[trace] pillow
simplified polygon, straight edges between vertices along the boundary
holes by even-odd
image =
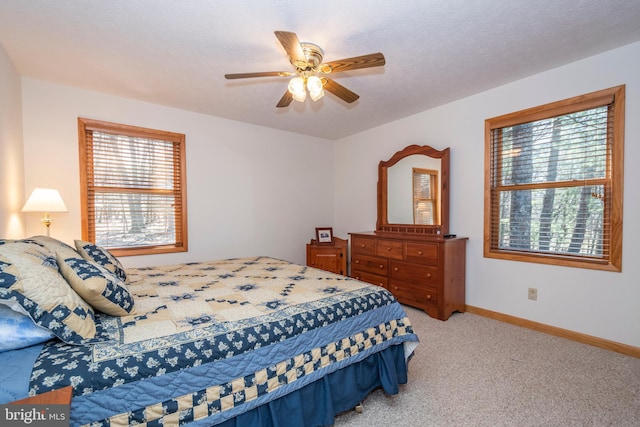
[[[131,313],[134,306],[133,299],[124,282],[113,273],[98,264],[86,260],[80,257],[69,258],[65,259],[58,253],[57,259],[60,270],[65,279],[78,294],[95,309],[114,316],[123,316]]]
[[[55,256],[43,246],[27,240],[21,241],[0,241],[0,299],[5,304],[17,308],[29,315],[38,326],[48,329],[65,342],[75,344],[94,337],[96,330],[93,310],[69,285],[59,271]]]
[[[52,238],[48,236],[39,235],[37,236],[33,236],[21,241],[26,242],[33,242],[42,246],[54,254],[58,253],[62,254],[64,258],[78,257],[80,256],[74,248],[67,244],[59,240]]]
[[[84,259],[101,265],[113,273],[122,280],[126,282],[126,274],[122,265],[116,257],[112,255],[109,251],[92,243],[75,239],[75,246],[80,254]]]
[[[13,310],[0,302],[0,335],[2,338],[0,341],[0,352],[14,350],[42,343],[51,339],[56,336],[52,332],[35,324],[33,320],[27,315]]]

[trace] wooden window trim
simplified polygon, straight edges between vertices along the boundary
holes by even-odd
[[[484,257],[491,258],[538,263],[618,272],[622,271],[622,234],[624,133],[625,107],[625,84],[599,91],[492,118],[485,121],[485,149],[484,232]],[[608,167],[611,171],[611,178],[606,180],[612,184],[609,193],[611,200],[611,211],[609,220],[610,246],[608,256],[603,260],[595,260],[578,255],[532,253],[524,251],[492,249],[491,216],[492,209],[491,190],[491,151],[493,130],[524,123],[540,120],[606,105],[613,103],[615,111],[613,117],[613,146]],[[537,188],[535,184],[523,185],[517,189],[530,189]],[[604,180],[593,180],[594,183],[602,184]]]
[[[80,162],[81,228],[83,240],[95,242],[95,230],[90,230],[89,210],[88,201],[89,188],[87,175],[93,168],[87,154],[86,137],[88,131],[96,131],[138,137],[170,141],[174,143],[174,151],[177,150],[179,159],[178,167],[180,176],[180,202],[179,206],[180,214],[180,219],[176,226],[176,240],[175,244],[141,246],[122,248],[108,248],[114,256],[126,256],[183,252],[188,251],[187,197],[186,188],[186,160],[185,135],[177,133],[84,118],[78,118],[79,152]],[[174,193],[169,190],[152,190],[159,194],[165,192]],[[120,189],[126,192],[137,192],[133,189]]]

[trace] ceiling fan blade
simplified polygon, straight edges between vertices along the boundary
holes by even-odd
[[[261,72],[245,73],[225,74],[225,79],[240,79],[244,78],[263,77],[279,76],[280,77],[293,75],[294,73],[290,72],[278,71],[276,72]]]
[[[274,33],[282,45],[290,59],[291,63],[296,67],[298,63],[302,64],[306,64],[307,60],[304,54],[302,47],[296,34],[292,32],[280,31],[275,31]]]
[[[287,107],[292,102],[293,98],[292,94],[287,90],[280,100],[277,105],[278,108]]]
[[[357,100],[359,96],[350,90],[336,82],[325,77],[324,76],[323,81],[326,81],[323,88],[332,93],[348,103],[351,103]]]
[[[321,72],[326,73],[336,72],[381,66],[385,65],[385,59],[383,53],[375,53],[366,55],[338,60],[325,63],[320,66]]]

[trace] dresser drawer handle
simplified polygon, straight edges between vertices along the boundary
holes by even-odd
[[[382,264],[380,264],[379,267],[379,269],[384,269],[384,265]]]
[[[431,273],[429,273],[425,276],[428,278],[431,278],[432,274],[431,276]]]
[[[365,244],[361,244],[361,248],[365,248],[368,246]]]
[[[423,255],[423,251],[419,250],[418,253],[418,255]]]
[[[426,299],[429,300],[433,297],[429,294],[427,294]]]
[[[392,249],[392,247],[387,247],[387,251],[391,251]]]
[[[397,271],[395,272],[399,271],[399,268],[398,267],[394,267],[394,271]]]
[[[394,286],[394,290],[398,290],[398,287],[396,286]]]

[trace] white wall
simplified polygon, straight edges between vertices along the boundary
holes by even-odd
[[[451,146],[451,233],[469,237],[467,249],[466,300],[467,304],[626,344],[640,347],[640,263],[637,259],[640,252],[640,200],[636,186],[640,179],[640,119],[640,42],[537,75],[340,140],[335,145],[335,223],[340,225],[334,230],[337,234],[375,229],[377,165],[380,160],[386,160],[397,151],[410,144],[431,145],[439,150]],[[623,248],[623,273],[616,273],[483,258],[483,225],[484,119],[626,83],[625,176]],[[538,301],[528,301],[527,287],[537,287]]]
[[[0,45],[0,238],[21,238],[25,233],[23,217],[19,212],[24,202],[23,196],[24,190],[23,183],[24,179],[22,137],[21,93],[20,76]]]
[[[122,257],[125,267],[247,256],[267,255],[301,263],[305,262],[305,244],[315,235],[315,226],[331,224],[333,216],[333,145],[331,141],[288,133],[218,118],[54,84],[23,77],[22,93],[24,132],[25,198],[36,187],[58,188],[70,212],[54,214],[51,236],[70,243],[81,237],[77,117],[83,117],[186,134],[189,253],[150,256]],[[37,214],[28,214],[26,235],[43,234],[44,230]]]

